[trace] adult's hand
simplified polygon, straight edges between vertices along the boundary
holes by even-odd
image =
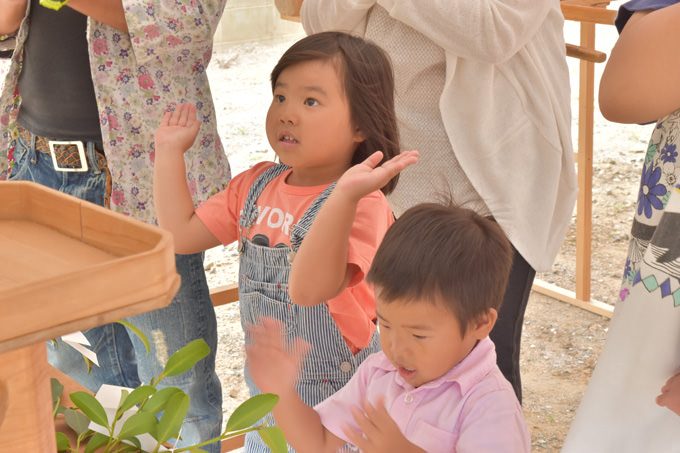
[[[27,0],[0,0],[0,35],[6,35],[11,34],[17,31],[25,14],[27,4]]]

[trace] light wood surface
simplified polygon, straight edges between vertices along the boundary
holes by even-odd
[[[0,261],[0,308],[3,313],[0,323],[0,353],[9,350],[69,333],[120,319],[167,305],[179,287],[179,275],[175,272],[174,249],[170,233],[64,194],[32,183],[2,181],[0,185],[0,248],[5,258]]]
[[[175,268],[174,247],[170,233],[95,205],[34,183],[0,181],[0,310],[0,443],[2,451],[23,452],[52,452],[56,450],[54,428],[45,341],[60,335],[106,323],[167,305],[177,292],[180,280]]]

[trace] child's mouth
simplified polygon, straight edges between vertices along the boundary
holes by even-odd
[[[400,376],[406,380],[414,376],[416,372],[415,370],[408,369],[404,367],[400,366],[398,368],[398,372]]]
[[[299,142],[294,138],[290,136],[286,135],[282,135],[284,136],[281,136],[280,141],[286,143],[292,143],[294,144]]]

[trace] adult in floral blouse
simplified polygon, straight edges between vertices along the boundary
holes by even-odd
[[[152,198],[154,151],[153,134],[168,106],[189,102],[197,105],[203,126],[193,147],[185,155],[192,195],[197,205],[226,186],[231,174],[217,131],[213,102],[205,71],[211,58],[214,32],[227,1],[195,2],[190,0],[150,2],[139,0],[72,0],[57,12],[38,5],[38,0],[0,0],[0,41],[14,35],[17,42],[0,99],[0,179],[31,180],[96,203],[151,224],[157,223]],[[101,326],[84,332],[100,360],[89,375],[83,357],[68,347],[47,345],[50,362],[95,392],[102,383],[134,387],[160,373],[169,355],[192,340],[203,337],[213,352],[189,372],[165,381],[164,385],[179,386],[192,397],[180,445],[191,445],[218,435],[222,425],[221,387],[215,371],[216,321],[203,268],[201,254],[176,256],[177,269],[182,279],[182,288],[168,307],[128,319],[152,342],[148,356],[141,341],[119,324]],[[92,303],[97,303],[98,294],[92,294]],[[219,451],[218,443],[210,451]]]

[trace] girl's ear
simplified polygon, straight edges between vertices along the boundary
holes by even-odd
[[[498,318],[498,313],[495,309],[491,308],[485,313],[480,315],[474,320],[472,322],[469,332],[473,334],[478,340],[480,340],[488,336]]]
[[[358,144],[365,141],[366,139],[365,135],[362,130],[358,127],[356,127],[354,133],[354,142]]]

